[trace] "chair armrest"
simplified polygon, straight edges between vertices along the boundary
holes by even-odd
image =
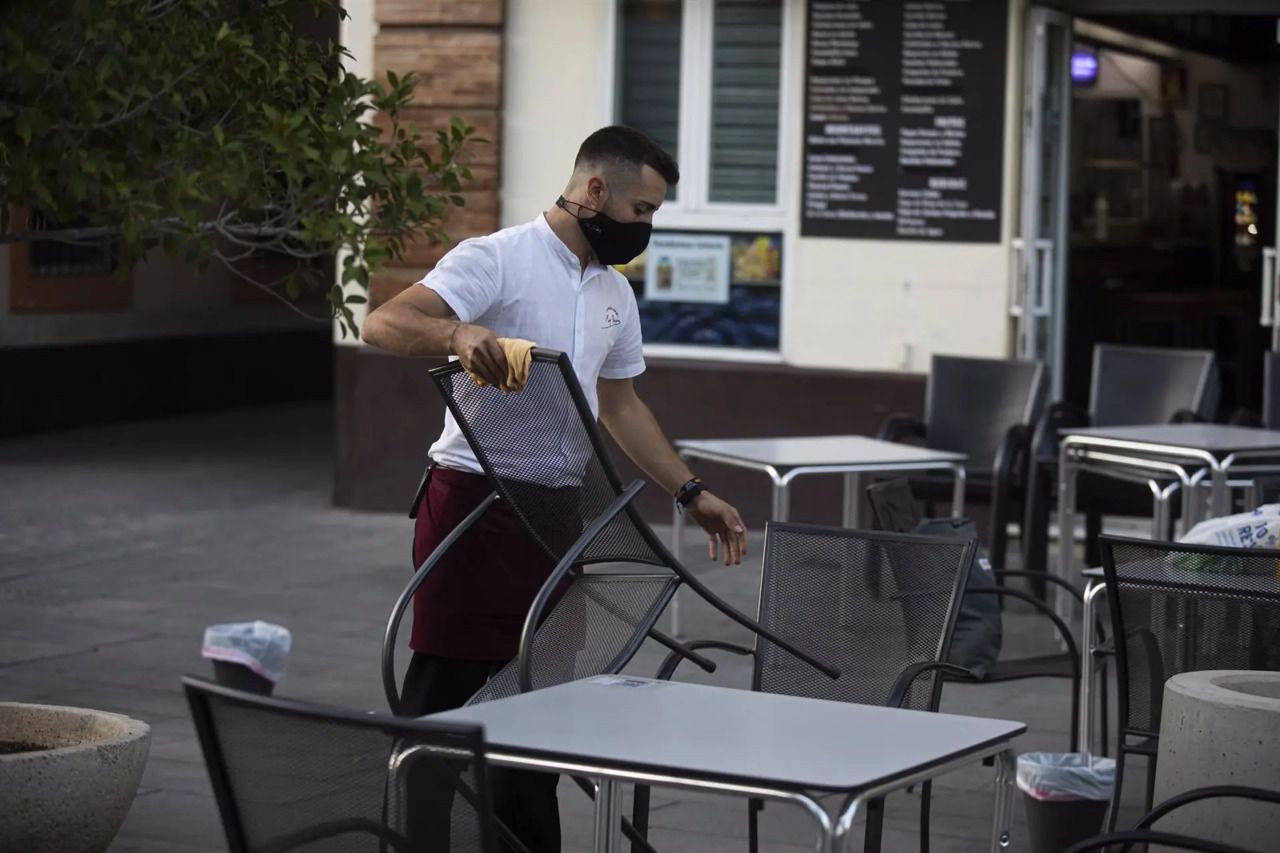
[[[907,692],[914,680],[924,674],[935,670],[973,680],[978,680],[976,674],[967,668],[946,662],[938,661],[927,661],[910,665],[900,673],[885,703],[885,707],[901,707]]]
[[[1036,460],[1057,463],[1058,431],[1063,428],[1078,426],[1088,426],[1091,420],[1087,412],[1069,401],[1059,401],[1048,406],[1035,427],[1031,446],[1032,458]]]
[[[924,441],[927,437],[927,426],[923,420],[914,416],[900,415],[893,415],[885,421],[877,437],[882,440],[894,442],[900,442],[910,438]]]
[[[668,635],[655,629],[650,629],[648,636],[668,648],[672,654],[681,658],[690,660],[708,673],[715,673],[717,666],[715,662],[696,652],[689,645],[681,643]]]
[[[1280,804],[1280,792],[1248,786],[1218,785],[1198,788],[1183,792],[1168,799],[1159,804],[1149,812],[1133,828],[1139,830],[1149,829],[1153,823],[1179,808],[1191,803],[1207,799],[1226,798],[1238,798]]]
[[[1015,598],[1030,605],[1041,615],[1048,619],[1053,623],[1063,642],[1066,646],[1072,662],[1073,674],[1078,679],[1080,675],[1080,655],[1070,628],[1053,609],[1034,596],[1020,590],[999,587],[994,589],[968,589],[966,594],[988,594]]]
[[[996,454],[993,467],[994,479],[997,483],[1003,482],[1012,485],[1025,482],[1032,432],[1031,428],[1025,424],[1013,424],[1006,432]]]
[[[1040,579],[1048,583],[1058,586],[1066,591],[1079,603],[1083,603],[1083,595],[1077,586],[1067,581],[1047,573],[1021,570],[997,570],[992,573],[998,578],[1022,577]]]
[[[695,652],[701,649],[714,649],[730,652],[742,656],[754,656],[754,649],[727,642],[712,640],[701,640],[684,644],[684,649],[690,652]],[[655,675],[656,680],[670,680],[681,661],[688,657],[683,651],[672,651],[664,660]]]
[[[1160,844],[1172,849],[1194,851],[1201,853],[1250,853],[1243,848],[1177,834],[1148,830],[1129,830],[1100,834],[1076,843],[1063,851],[1063,853],[1086,853],[1090,851],[1099,851],[1110,850],[1120,845],[1121,851],[1127,851],[1135,844]]]

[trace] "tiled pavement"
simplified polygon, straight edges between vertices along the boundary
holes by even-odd
[[[203,627],[213,622],[262,618],[289,626],[295,641],[279,694],[366,709],[383,707],[377,664],[385,613],[408,575],[409,522],[402,515],[349,512],[331,507],[332,413],[326,405],[298,405],[84,429],[0,443],[0,699],[81,705],[126,713],[151,723],[154,739],[139,795],[111,851],[148,853],[225,850],[218,817],[177,680],[180,673],[208,671],[198,654]],[[1066,748],[1068,688],[1065,682],[1039,680],[991,686],[948,685],[943,710],[1023,720],[1031,731],[1016,744],[1020,751]],[[655,792],[652,838],[660,851],[733,851],[745,849],[745,805],[739,801],[675,791]],[[986,849],[992,803],[990,769],[978,766],[942,778],[934,786],[932,849],[941,853]],[[688,563],[718,592],[743,610],[754,610],[758,568],[724,568],[695,555]],[[792,807],[769,806],[761,825],[766,850],[807,850],[811,836],[806,820]],[[917,850],[917,797],[903,794],[889,800],[885,850]],[[589,848],[591,805],[575,787],[560,787],[566,851]],[[1029,654],[1051,649],[1043,623],[1013,608],[1006,616],[1006,649]],[[689,602],[682,617],[688,636],[742,640],[742,631],[698,602]],[[681,677],[747,686],[747,663],[728,659],[713,677],[685,668]],[[645,647],[628,670],[651,675],[662,652]],[[1016,804],[1012,849],[1027,849],[1021,804]],[[754,555],[759,555],[762,531],[753,531]]]

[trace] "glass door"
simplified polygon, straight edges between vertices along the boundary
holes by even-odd
[[[1068,154],[1070,125],[1072,24],[1070,15],[1033,5],[1028,8],[1025,28],[1022,115],[1022,169],[1019,236],[1014,242],[1014,283],[1010,312],[1014,318],[1016,356],[1044,361],[1051,378],[1052,400],[1061,399],[1063,387],[1062,355],[1064,335],[1067,222]]]
[[[1264,239],[1271,237],[1271,245],[1262,249],[1261,322],[1263,326],[1270,327],[1270,350],[1280,351],[1280,281],[1280,267],[1277,263],[1277,250],[1280,246],[1280,185],[1275,190],[1276,206],[1273,234],[1261,235]],[[1256,232],[1259,219],[1255,212],[1244,211],[1238,199],[1236,214],[1237,240],[1244,239],[1251,225]],[[1278,153],[1276,180],[1280,183],[1280,153]]]

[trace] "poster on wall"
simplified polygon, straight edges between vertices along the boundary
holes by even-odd
[[[801,235],[809,236],[980,242],[999,242],[1002,189],[1008,0],[808,0]]]
[[[654,233],[648,246],[644,277],[645,284],[644,297],[649,300],[724,304],[729,301],[730,263],[730,237],[725,235]]]

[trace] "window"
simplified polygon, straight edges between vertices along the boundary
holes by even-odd
[[[760,213],[781,213],[778,186],[780,96],[783,34],[783,0],[621,0],[619,7],[615,113],[619,121],[648,132],[680,161],[683,178],[672,194],[673,206],[680,211],[730,214],[746,206]]]

